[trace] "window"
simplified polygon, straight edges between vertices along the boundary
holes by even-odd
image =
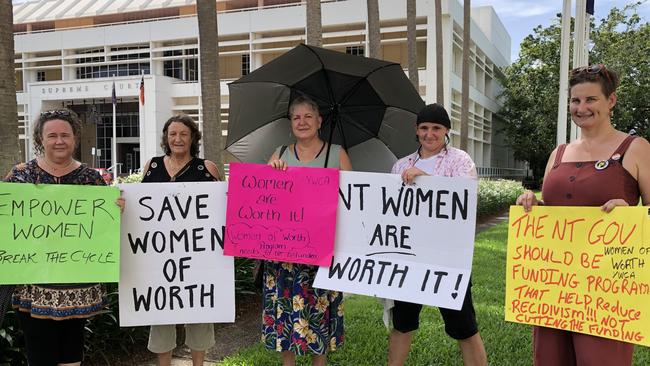
[[[198,81],[198,56],[193,58],[187,58],[185,61],[185,81]],[[194,48],[192,49],[185,50],[185,55],[198,55],[198,49]]]
[[[349,54],[359,56],[364,56],[365,52],[364,51],[364,46],[349,46],[347,47],[346,48],[346,53]]]
[[[100,78],[115,76],[134,76],[143,73],[150,74],[150,65],[149,61],[140,61],[149,58],[149,52],[142,52],[140,53],[131,53],[111,55],[109,61],[123,61],[126,63],[115,65],[97,65],[106,61],[104,56],[78,58],[76,64],[83,64],[94,63],[95,65],[91,66],[81,66],[76,69],[77,79]],[[112,47],[111,52],[127,51],[148,48],[148,46],[142,45],[140,46],[118,47]],[[89,54],[104,53],[104,48],[97,48],[77,52],[77,54]]]
[[[163,62],[164,68],[163,75],[170,77],[186,81],[198,81],[198,49],[192,48],[193,49],[164,51],[162,56],[171,58]]]
[[[243,54],[241,56],[242,76],[246,75],[250,73],[250,54]]]
[[[101,150],[101,156],[97,158],[97,167],[107,168],[111,166],[112,152],[111,140],[113,135],[112,132],[112,113],[108,108],[98,113],[99,122],[97,126],[96,147]],[[121,103],[116,115],[116,127],[117,137],[139,137],[139,115],[137,103]],[[104,106],[110,106],[110,103]]]
[[[37,80],[35,81],[39,82],[46,81],[45,72],[46,71],[37,71]]]
[[[170,60],[164,61],[164,75],[170,77],[183,80],[182,74],[183,72],[183,60],[179,59]],[[181,50],[174,50],[172,51],[164,51],[162,56],[166,57],[181,56],[184,52]]]

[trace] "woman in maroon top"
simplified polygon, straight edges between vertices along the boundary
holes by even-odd
[[[535,205],[542,204],[554,206],[600,206],[604,212],[610,212],[617,206],[637,205],[641,196],[644,206],[650,204],[650,145],[646,139],[629,135],[614,128],[611,122],[612,112],[617,100],[615,91],[619,81],[617,74],[601,64],[578,68],[571,71],[569,83],[570,91],[570,111],[572,119],[581,131],[581,137],[575,141],[558,146],[550,155],[546,168],[542,193],[543,201],[538,201],[532,191],[527,191],[517,198],[517,204],[522,205],[527,212]],[[584,334],[536,326],[533,335],[534,365],[632,365],[633,344]]]

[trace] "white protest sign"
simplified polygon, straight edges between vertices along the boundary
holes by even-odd
[[[120,326],[168,324],[235,322],[234,275],[234,258],[223,256],[222,251],[225,222],[227,184],[223,182],[195,182],[191,183],[153,183],[120,185],[126,205],[122,218],[121,237],[121,260],[119,292]]]
[[[461,308],[470,277],[473,253],[477,196],[477,181],[473,179],[423,176],[417,178],[414,185],[403,185],[399,175],[355,172],[341,172],[334,258],[331,267],[320,267],[314,283],[314,287],[438,306],[457,310]]]

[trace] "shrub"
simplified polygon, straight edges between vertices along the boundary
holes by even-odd
[[[5,315],[4,321],[0,330],[0,366],[8,365],[17,366],[27,365],[27,361],[24,355],[25,347],[22,331],[18,324],[18,320],[14,310],[9,309]]]
[[[238,295],[248,295],[253,294],[259,292],[259,290],[255,288],[254,281],[254,276],[253,272],[256,262],[254,259],[235,257],[235,293]]]
[[[118,177],[117,182],[118,184],[127,183],[139,183],[143,180],[143,175],[139,173],[135,173],[125,177]]]
[[[482,219],[499,213],[506,209],[511,205],[515,203],[516,198],[523,193],[524,189],[519,181],[507,180],[493,180],[479,179],[478,198],[477,219]]]
[[[107,307],[98,314],[88,319],[85,329],[85,350],[86,359],[97,361],[102,361],[101,364],[111,364],[110,360],[114,359],[118,355],[130,355],[136,352],[141,352],[142,346],[148,340],[149,327],[120,327],[118,319],[119,312],[118,301],[118,283],[110,283],[105,286],[107,286]]]

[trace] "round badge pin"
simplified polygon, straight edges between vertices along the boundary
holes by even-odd
[[[157,167],[157,163],[156,162],[152,162],[151,164],[151,168],[156,168]]]
[[[611,159],[615,161],[618,161],[621,157],[622,156],[618,153],[617,153],[613,155],[612,155]]]
[[[603,170],[607,168],[609,164],[609,161],[607,160],[600,160],[595,163],[595,169],[598,170]]]

